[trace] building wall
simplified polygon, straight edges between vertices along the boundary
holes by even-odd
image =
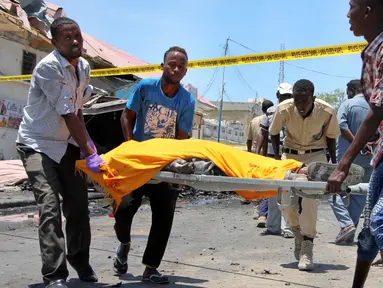
[[[244,135],[247,135],[248,131],[248,127],[251,120],[256,116],[261,115],[259,110],[255,112],[257,113],[254,113],[250,111],[239,111],[231,110],[229,111],[223,111],[222,116],[222,120],[225,121],[237,121],[243,124],[243,129]],[[203,118],[219,120],[219,112],[218,110],[216,111],[212,111],[206,112],[206,116]],[[246,141],[245,139],[244,142]]]
[[[242,144],[245,142],[244,131],[244,125],[238,122],[236,123],[224,121],[221,124],[221,131],[220,138],[221,142],[240,144]],[[203,139],[212,140],[216,141],[218,138],[218,121],[209,119],[204,121],[203,130]]]
[[[23,45],[0,37],[0,72],[5,75],[20,75],[22,70],[23,52],[25,49]],[[0,106],[3,100],[7,100],[8,103],[13,103],[17,105],[25,106],[27,102],[27,97],[29,86],[28,82],[18,81],[20,82],[0,82]],[[17,134],[17,129],[4,127],[0,127],[0,159],[6,159],[19,158],[15,148],[15,142]],[[36,63],[38,63],[47,53],[28,47],[29,52],[36,54]],[[5,115],[0,115],[0,122],[1,122]]]

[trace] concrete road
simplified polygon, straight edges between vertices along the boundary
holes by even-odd
[[[164,260],[161,266],[161,271],[169,276],[172,283],[168,287],[186,288],[191,287],[313,287],[351,287],[356,256],[356,246],[337,246],[333,244],[334,238],[340,230],[328,205],[321,203],[318,224],[319,237],[315,241],[315,260],[317,266],[314,272],[299,272],[293,256],[293,240],[275,236],[260,236],[261,229],[256,228],[252,215],[252,205],[241,205],[238,198],[199,205],[186,205],[180,202],[176,215],[172,234]],[[114,276],[111,268],[113,255],[118,244],[113,229],[114,219],[104,215],[100,216],[100,211],[96,209],[94,215],[91,219],[92,235],[91,263],[99,277],[99,283],[90,285],[79,282],[74,271],[70,270],[70,287],[153,287],[153,285],[141,282],[140,277],[144,268],[141,264],[141,260],[150,227],[151,217],[150,208],[144,204],[136,216],[133,228],[133,247],[129,259],[129,273],[123,277]],[[35,224],[37,220],[37,215],[13,215],[0,218],[0,287],[42,287],[40,271],[41,265]],[[383,268],[373,267],[366,287],[383,287]]]

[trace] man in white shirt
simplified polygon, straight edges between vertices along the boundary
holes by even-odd
[[[68,275],[67,260],[76,271],[80,279],[85,282],[97,282],[97,277],[89,263],[89,250],[91,239],[91,234],[89,221],[88,200],[85,179],[75,171],[75,162],[85,156],[88,169],[95,173],[100,172],[100,164],[104,163],[98,155],[95,147],[86,129],[82,112],[82,106],[89,98],[92,92],[92,88],[89,84],[90,76],[90,65],[81,55],[83,46],[83,40],[80,28],[76,22],[63,16],[55,20],[51,25],[52,43],[56,49],[39,62],[33,72],[23,119],[20,125],[16,142],[16,146],[33,189],[40,215],[38,231],[42,261],[42,272],[44,284],[48,287],[56,287],[63,288],[67,287],[65,282]],[[67,253],[62,225],[59,196],[63,197],[62,212],[66,219]]]

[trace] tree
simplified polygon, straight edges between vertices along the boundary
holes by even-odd
[[[325,92],[320,92],[315,96],[323,100],[333,106],[336,111],[338,110],[340,106],[346,99],[345,93],[343,90],[339,89],[335,89],[334,91],[329,93]]]

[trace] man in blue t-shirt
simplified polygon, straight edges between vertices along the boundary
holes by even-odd
[[[195,106],[195,101],[192,95],[183,88],[180,83],[187,71],[188,57],[186,51],[179,47],[172,47],[164,54],[164,62],[161,66],[163,71],[162,77],[158,79],[145,79],[139,82],[133,94],[129,100],[121,117],[121,124],[125,140],[143,141],[154,138],[188,139],[192,128]],[[170,188],[168,183],[161,183],[156,185],[148,184],[132,192],[133,200],[126,206],[120,206],[115,215],[115,229],[118,240],[121,242],[116,253],[114,261],[114,271],[118,274],[126,274],[128,267],[127,262],[131,239],[130,233],[133,218],[140,206],[144,195],[149,198],[152,211],[152,224],[146,249],[143,258],[143,263],[146,267],[143,276],[143,280],[159,284],[169,284],[168,278],[160,274],[157,270],[164,254],[171,231],[178,192]]]

